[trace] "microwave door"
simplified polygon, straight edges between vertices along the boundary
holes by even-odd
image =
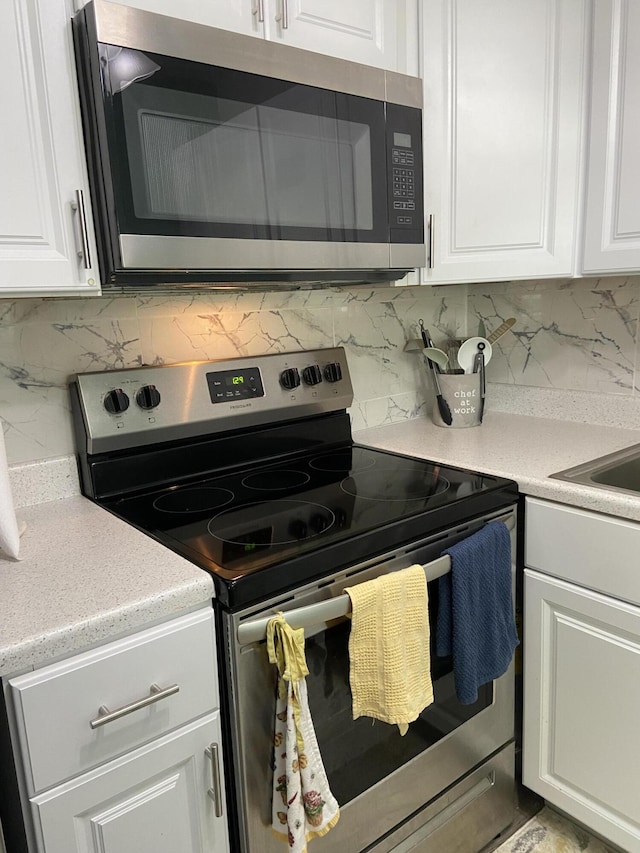
[[[385,103],[374,100],[158,55],[130,51],[129,66],[146,70],[123,85],[122,65],[128,53],[122,49],[116,56],[104,45],[103,56],[109,73],[103,75],[110,90],[105,100],[114,201],[123,269],[350,269],[388,268],[389,264],[389,237],[386,174]]]

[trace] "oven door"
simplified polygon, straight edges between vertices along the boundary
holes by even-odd
[[[428,584],[432,644],[431,663],[435,702],[422,712],[403,737],[397,727],[366,718],[352,719],[348,650],[350,622],[345,618],[305,630],[309,703],[321,753],[332,791],[342,809],[339,823],[322,841],[324,851],[364,850],[410,819],[414,826],[416,813],[514,739],[514,667],[498,680],[483,686],[474,705],[460,705],[455,694],[451,658],[438,658],[433,647],[438,607],[438,582]],[[242,850],[280,851],[280,844],[270,834],[272,774],[270,768],[275,702],[275,668],[268,663],[265,641],[241,645],[236,640],[231,651],[232,672],[234,763]],[[444,548],[480,529],[482,520],[413,546],[400,556],[390,556],[377,563],[354,568],[324,582],[322,588],[303,592],[292,600],[273,604],[270,610],[296,610],[339,595],[343,588],[419,562],[424,565],[436,559]],[[228,618],[229,638],[237,637],[238,627],[264,617],[264,613]]]

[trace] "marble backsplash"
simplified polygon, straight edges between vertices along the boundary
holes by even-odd
[[[13,464],[65,456],[74,452],[67,384],[74,373],[198,359],[211,359],[344,345],[353,379],[355,398],[351,413],[355,429],[426,415],[430,409],[431,391],[421,355],[402,351],[407,338],[418,337],[418,318],[423,318],[437,345],[450,336],[477,334],[481,319],[489,333],[508,317],[517,318],[514,327],[496,344],[486,375],[491,385],[486,407],[533,414],[560,416],[561,402],[580,399],[575,419],[590,418],[623,426],[640,426],[640,360],[638,340],[640,276],[462,285],[443,287],[367,287],[257,293],[217,292],[154,296],[107,296],[97,299],[36,299],[0,300],[0,415],[3,421],[9,462]]]
[[[354,428],[379,425],[424,415],[430,391],[421,355],[402,351],[407,339],[418,335],[418,317],[423,319],[435,338],[464,333],[466,313],[466,288],[362,287],[301,291],[237,293],[214,292],[182,295],[109,297],[94,299],[36,299],[0,300],[0,415],[4,423],[7,453],[10,464],[53,458],[75,453],[69,405],[68,382],[75,373],[193,360],[214,359],[344,345],[354,386],[354,402],[351,412]]]

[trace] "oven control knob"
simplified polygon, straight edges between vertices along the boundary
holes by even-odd
[[[106,411],[112,414],[118,414],[127,410],[129,406],[129,397],[122,389],[117,388],[108,392],[105,396],[103,403]]]
[[[280,376],[280,381],[282,386],[286,389],[291,390],[297,388],[300,384],[300,375],[298,369],[294,367],[283,370]]]
[[[288,529],[291,536],[298,540],[301,540],[307,538],[308,532],[308,527],[306,522],[302,519],[298,518],[291,521]]]
[[[322,382],[322,373],[317,363],[306,367],[303,369],[302,376],[304,381],[307,385],[314,386]]]
[[[325,379],[329,382],[336,382],[342,380],[342,373],[340,364],[337,362],[332,363],[328,364],[324,367],[324,375]]]
[[[160,404],[161,396],[155,385],[146,385],[139,389],[136,395],[136,401],[139,407],[145,410],[148,410],[154,408]]]

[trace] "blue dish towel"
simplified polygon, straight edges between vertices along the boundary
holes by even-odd
[[[471,704],[477,700],[478,687],[504,674],[510,663],[515,648],[519,643],[514,620],[511,583],[511,555],[509,531],[503,522],[495,521],[485,525],[481,530],[443,552],[451,557],[451,572],[439,578],[439,604],[436,631],[436,650],[438,656],[453,655],[454,682],[458,699],[462,704]]]

